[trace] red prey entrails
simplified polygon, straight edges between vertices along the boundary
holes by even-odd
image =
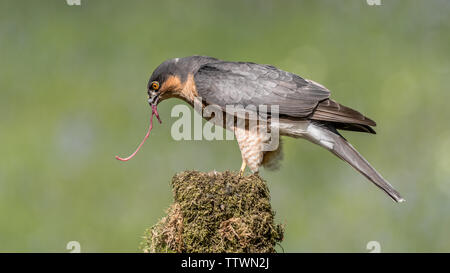
[[[147,133],[142,141],[136,150],[129,156],[125,158],[122,158],[118,156],[115,156],[116,159],[122,161],[127,161],[134,157],[140,149],[149,136],[153,126],[153,115],[155,115],[160,123],[161,123],[161,120],[158,113],[156,105],[153,105],[151,106],[152,110],[150,121],[149,129],[148,129]]]

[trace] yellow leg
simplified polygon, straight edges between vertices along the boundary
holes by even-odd
[[[244,174],[246,166],[246,164],[245,160],[242,160],[242,164],[240,170],[239,175],[241,178]]]

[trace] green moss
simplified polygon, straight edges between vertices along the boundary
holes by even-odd
[[[146,230],[142,246],[143,252],[275,252],[274,246],[283,239],[283,226],[274,224],[274,213],[271,208],[269,192],[265,182],[257,175],[239,177],[237,173],[229,172],[220,173],[216,172],[206,173],[194,171],[187,171],[175,175],[172,180],[174,202],[167,211],[167,216],[163,218],[154,226]]]

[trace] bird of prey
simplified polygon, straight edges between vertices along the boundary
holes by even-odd
[[[204,56],[190,56],[190,57],[170,59],[159,65],[152,74],[148,83],[148,102],[158,117],[156,107],[161,101],[171,98],[179,98],[192,105],[196,99],[200,100],[203,107],[210,105],[215,105],[224,111],[228,105],[257,105],[278,106],[278,122],[270,126],[277,126],[280,135],[306,139],[325,148],[349,164],[375,184],[397,202],[405,201],[400,195],[337,130],[345,130],[375,134],[373,127],[376,123],[359,112],[336,102],[330,98],[330,91],[322,85],[294,74],[282,70],[270,65],[265,65],[248,62],[231,62]],[[274,151],[265,151],[260,147],[265,138],[256,131],[249,132],[249,128],[245,126],[240,130],[232,125],[227,128],[233,130],[241,151],[242,159],[241,174],[245,169],[247,165],[252,172],[257,172],[261,166],[269,168],[275,166],[281,157],[281,143]],[[267,117],[270,121],[270,112]]]

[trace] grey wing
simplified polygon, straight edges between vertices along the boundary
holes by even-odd
[[[279,105],[279,114],[301,118],[307,117],[312,114],[319,102],[329,98],[330,92],[326,88],[312,81],[303,78],[297,75],[281,70],[269,65],[262,65],[253,63],[239,62],[219,62],[204,65],[197,71],[194,77],[198,94],[205,101],[209,104],[214,104],[218,105],[224,109],[228,105],[241,105],[245,107],[249,105],[259,106],[260,105]]]

